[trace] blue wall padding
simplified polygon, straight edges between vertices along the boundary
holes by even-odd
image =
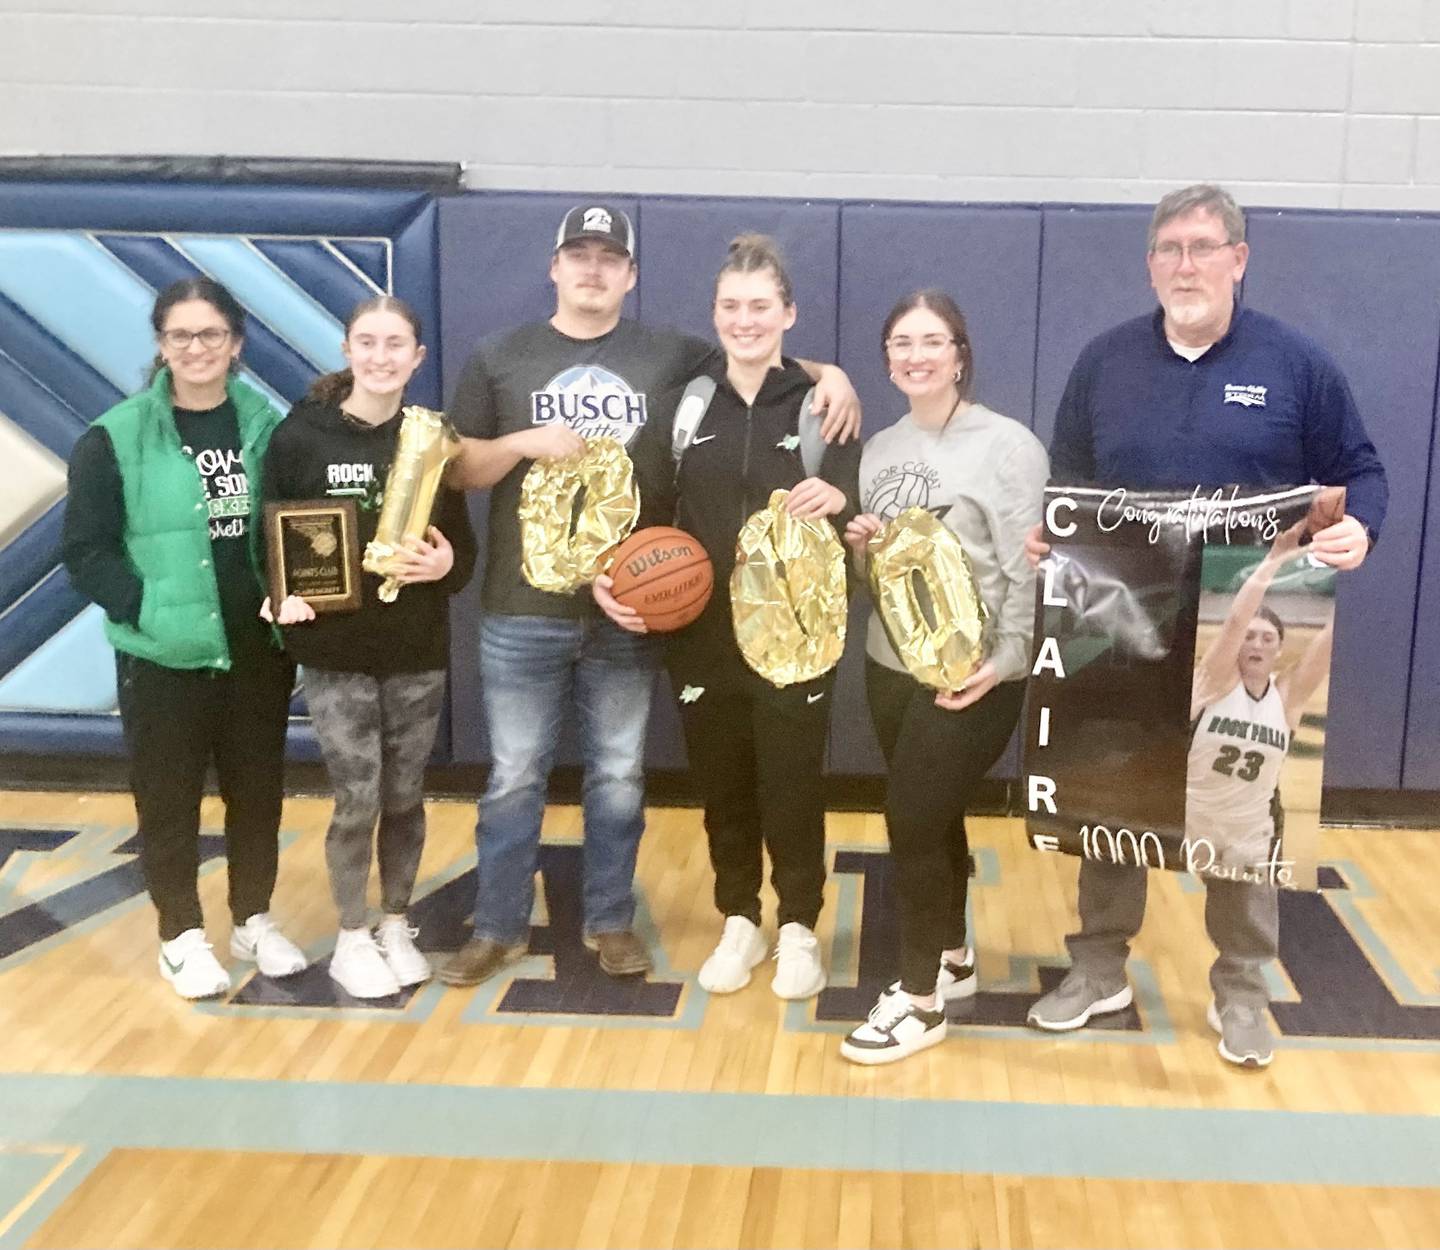
[[[0,231],[0,293],[21,308],[72,354],[83,359],[115,387],[128,392],[141,385],[147,365],[154,355],[153,335],[147,322],[154,299],[150,289],[95,241],[81,234],[39,231]]]
[[[41,380],[52,398],[48,401],[71,410],[83,425],[122,399],[124,394],[12,302],[0,296],[0,359],[7,358],[33,380]]]
[[[27,710],[42,712],[89,713],[109,714],[116,707],[116,678],[113,653],[104,636],[104,612],[97,605],[89,605],[0,680],[0,707],[8,711]]]
[[[332,239],[331,244],[374,284],[382,289],[388,289],[390,277],[389,270],[390,248],[386,242],[378,241],[347,239]]]
[[[115,231],[254,232],[308,236],[391,236],[400,232],[433,201],[432,193],[306,186],[246,186],[193,183],[42,182],[7,182],[0,189],[0,227]]]
[[[377,291],[336,260],[336,256],[317,240],[275,240],[253,239],[255,249],[316,301],[342,326],[354,305],[377,295]]]
[[[1054,416],[1069,373],[1081,349],[1096,335],[1123,320],[1155,309],[1146,267],[1146,230],[1151,210],[1138,207],[1049,207],[1044,210],[1034,408],[1036,434],[1048,445],[1053,429]]]
[[[63,460],[68,458],[76,440],[85,428],[85,421],[32,375],[18,366],[7,354],[0,350],[0,411],[39,443]],[[0,337],[6,332],[0,323]]]
[[[0,613],[5,613],[54,569],[58,560],[64,505],[62,499],[0,549]],[[7,623],[2,633],[8,635],[11,626]]]
[[[435,201],[424,201],[404,224],[399,226],[393,240],[394,260],[394,293],[407,300],[416,310],[422,321],[429,350],[426,359],[407,387],[407,401],[439,409],[442,405],[443,351],[440,318],[440,280],[438,256],[439,207]]]
[[[1418,598],[1413,642],[1402,778],[1405,790],[1440,790],[1440,490],[1436,479],[1440,471],[1440,405],[1435,410],[1429,462],[1429,491],[1425,510],[1424,543],[1418,582]]]
[[[0,678],[4,677],[86,607],[89,603],[73,589],[63,569],[57,568],[36,584],[24,602],[6,612],[0,634]]]
[[[1246,304],[1275,315],[1313,336],[1336,357],[1347,375],[1390,478],[1390,505],[1382,540],[1359,573],[1339,579],[1334,675],[1330,688],[1329,729],[1339,749],[1327,751],[1325,781],[1329,786],[1393,788],[1399,785],[1405,733],[1404,720],[1434,408],[1434,361],[1440,353],[1440,220],[1404,220],[1375,216],[1268,212],[1248,214],[1248,234],[1254,252],[1246,278]]]

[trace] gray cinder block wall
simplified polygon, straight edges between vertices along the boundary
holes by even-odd
[[[936,0],[924,5],[841,0],[413,0],[0,0],[0,153],[186,153],[464,160],[474,187],[916,199],[1146,201],[1176,184],[1203,177],[1225,182],[1248,204],[1440,210],[1440,0]]]

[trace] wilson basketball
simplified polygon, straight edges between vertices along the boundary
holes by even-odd
[[[651,632],[669,632],[685,627],[700,615],[709,599],[713,588],[713,569],[707,553],[691,535],[673,527],[650,527],[632,534],[613,554],[609,572],[613,582],[612,594],[619,603],[635,609]]]

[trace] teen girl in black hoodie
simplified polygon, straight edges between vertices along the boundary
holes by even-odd
[[[442,488],[436,503],[436,524],[410,554],[396,601],[385,604],[376,596],[380,578],[364,573],[359,611],[317,616],[302,599],[287,597],[276,612],[290,654],[303,665],[306,698],[335,793],[335,809],[326,839],[326,859],[341,926],[329,972],[345,991],[357,998],[385,997],[430,977],[429,963],[416,946],[406,915],[424,842],[423,769],[433,747],[444,697],[448,649],[448,597],[469,581],[476,547],[461,492]],[[385,484],[398,441],[404,388],[424,358],[419,317],[403,300],[382,295],[356,306],[347,322],[344,350],[351,368],[320,378],[272,436],[263,480],[267,501],[350,496],[357,501],[361,549],[376,533]],[[374,839],[378,845],[383,917],[374,935],[368,924],[366,894]]]

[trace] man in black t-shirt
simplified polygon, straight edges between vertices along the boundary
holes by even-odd
[[[556,311],[550,320],[524,325],[488,340],[475,351],[458,384],[449,413],[465,444],[450,480],[470,488],[492,488],[480,639],[482,698],[491,749],[490,773],[477,824],[478,887],[473,938],[438,972],[442,982],[475,985],[526,950],[548,776],[565,715],[576,716],[584,772],[584,937],[611,976],[639,975],[652,968],[650,953],[633,931],[635,858],[644,825],[643,751],[656,663],[652,640],[620,630],[596,609],[588,593],[556,595],[532,588],[521,573],[518,507],[522,481],[532,461],[579,454],[584,438],[610,434],[628,446],[649,417],[648,404],[707,369],[718,349],[700,339],[621,318],[622,301],[637,281],[634,226],[621,210],[599,203],[573,207],[561,221],[549,273],[556,290]],[[816,407],[828,407],[826,433],[848,437],[858,431],[858,403],[845,375],[832,366],[806,366],[818,380]]]

